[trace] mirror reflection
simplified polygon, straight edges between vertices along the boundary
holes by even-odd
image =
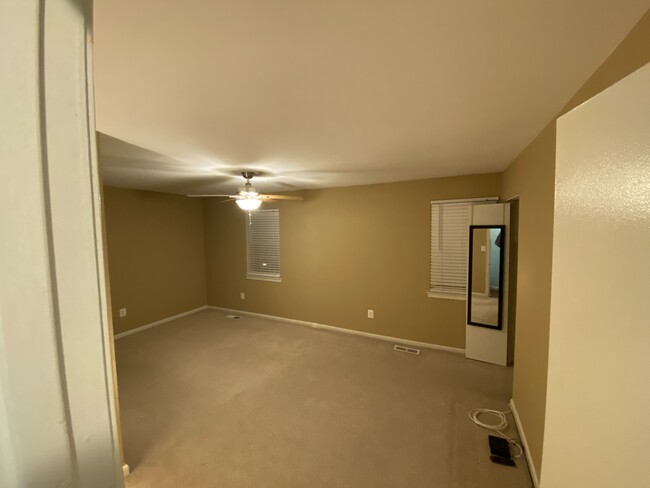
[[[470,255],[468,289],[468,324],[497,328],[501,328],[502,283],[505,230],[505,226],[470,226]]]

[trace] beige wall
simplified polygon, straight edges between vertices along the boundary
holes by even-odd
[[[202,204],[199,199],[192,199],[182,196],[152,192],[104,187],[107,242],[114,330],[116,334],[202,306],[206,304],[205,257]],[[119,308],[128,308],[127,317],[119,318]]]
[[[504,172],[502,197],[508,199],[518,195],[520,200],[517,324],[513,396],[526,434],[535,468],[539,471],[542,464],[542,453],[546,397],[549,332],[553,224],[555,180],[555,120],[553,120]],[[613,53],[576,94],[565,108],[563,113],[580,104],[644,64],[650,61],[650,13],[647,13]]]
[[[430,200],[496,196],[500,191],[500,174],[480,175],[311,191],[304,192],[305,201],[278,204],[281,211],[281,261],[282,283],[246,280],[245,213],[232,204],[222,204],[206,198],[204,208],[208,273],[208,303],[217,306],[268,314],[447,346],[464,348],[465,301],[429,298],[430,228]],[[367,309],[375,310],[375,319],[367,319]],[[240,300],[239,292],[246,292],[246,300]]]

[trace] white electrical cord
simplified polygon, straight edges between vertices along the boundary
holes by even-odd
[[[503,430],[507,428],[508,424],[506,415],[511,412],[510,410],[502,411],[487,409],[472,409],[469,414],[469,418],[477,425],[488,430],[495,431],[503,437],[510,443],[517,447],[519,452],[514,456],[517,458],[521,457],[523,453],[523,449],[519,442],[511,438],[502,432]],[[496,424],[489,424],[482,422],[479,418],[480,415],[494,415],[500,422]]]

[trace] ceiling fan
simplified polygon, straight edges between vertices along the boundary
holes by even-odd
[[[250,171],[245,171],[241,173],[246,181],[244,187],[240,188],[238,193],[234,195],[217,194],[187,195],[190,197],[228,197],[228,201],[235,201],[241,209],[249,211],[258,209],[262,202],[285,200],[292,200],[296,201],[303,200],[302,196],[279,195],[268,195],[258,193],[251,184],[251,180],[257,173]]]

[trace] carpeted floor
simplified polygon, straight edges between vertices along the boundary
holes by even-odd
[[[419,357],[393,351],[388,342],[257,318],[227,319],[221,311],[206,310],[118,340],[116,348],[125,455],[133,473],[127,479],[128,488],[254,488],[309,488],[531,487],[524,458],[520,458],[515,468],[490,463],[486,432],[469,421],[467,412],[476,407],[506,409],[510,394],[512,369],[475,362],[453,353],[424,350]],[[514,426],[507,431],[514,436]]]
[[[490,297],[477,293],[472,293],[472,318],[473,322],[496,326],[498,323],[499,297]]]

